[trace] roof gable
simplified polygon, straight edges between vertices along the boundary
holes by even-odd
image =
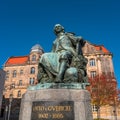
[[[98,51],[100,51],[104,53],[111,53],[102,45],[98,45],[100,46],[96,45],[98,46],[94,45],[95,49]]]
[[[111,52],[107,50],[104,46],[105,45],[98,45],[92,44],[88,42],[87,41],[83,49],[83,53],[85,54],[88,53],[86,54],[92,53],[90,54],[94,53],[98,54],[96,53],[103,54],[111,54]]]

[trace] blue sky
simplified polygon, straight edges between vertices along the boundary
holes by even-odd
[[[67,32],[73,32],[77,35],[81,35],[85,39],[95,44],[103,44],[109,51],[113,53],[113,61],[115,73],[119,85],[120,87],[120,73],[119,75],[120,67],[120,47],[119,43],[120,27],[120,0],[59,0],[61,1],[53,0],[0,0],[0,69],[5,62],[10,56],[17,56],[28,55],[32,46],[38,43],[42,46],[45,52],[47,52],[51,50],[52,43],[56,36],[54,35],[53,30],[54,25],[58,23],[62,24]]]

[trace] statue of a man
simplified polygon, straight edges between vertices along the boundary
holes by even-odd
[[[74,56],[78,56],[78,54],[82,55],[82,51],[81,49],[85,42],[81,37],[77,37],[72,33],[65,33],[64,28],[62,25],[58,24],[56,24],[54,28],[54,32],[56,35],[57,36],[54,42],[53,43],[52,51],[49,53],[44,53],[41,57],[39,63],[40,67],[42,66],[47,75],[50,80],[54,80],[54,82],[63,82],[67,70],[68,72],[68,74],[72,72],[76,74],[78,72],[76,68],[72,67],[72,69],[68,70],[70,67],[72,60],[72,59]],[[39,75],[39,78],[42,79]],[[75,48],[78,47],[79,45],[79,48]],[[78,51],[79,49],[79,53]],[[40,79],[39,81],[41,81]]]

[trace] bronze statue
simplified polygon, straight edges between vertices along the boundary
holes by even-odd
[[[86,69],[87,59],[83,56],[82,49],[83,45],[84,47],[85,42],[82,37],[77,36],[76,37],[74,33],[66,33],[63,26],[59,24],[56,24],[54,28],[54,32],[56,35],[57,36],[54,42],[53,43],[52,51],[49,53],[44,53],[41,57],[39,62],[38,71],[38,79],[39,83],[52,83],[50,82],[59,83],[65,83],[78,82],[85,83],[87,82],[87,78]]]

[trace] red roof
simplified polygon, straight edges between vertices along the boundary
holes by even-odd
[[[28,56],[20,56],[18,57],[10,57],[5,64],[6,65],[15,65],[18,64],[16,65],[21,64],[25,64],[28,60]]]
[[[96,50],[100,51],[98,50],[100,50],[105,53],[111,53],[102,45],[98,46],[95,46]]]

